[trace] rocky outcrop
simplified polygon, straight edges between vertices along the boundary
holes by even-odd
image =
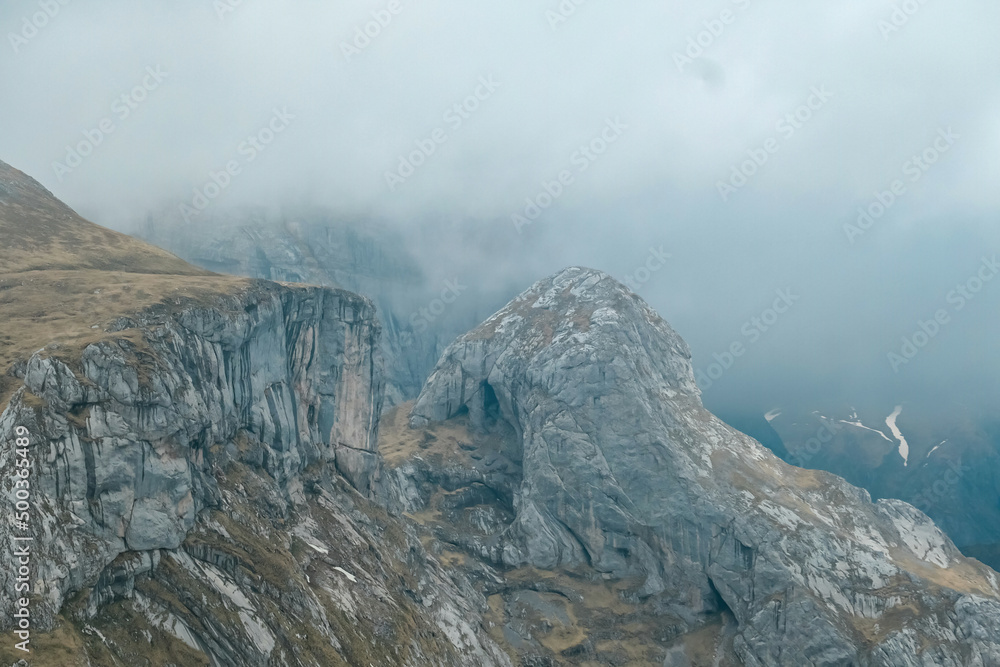
[[[195,268],[171,254],[84,220],[23,173],[0,163],[0,317],[5,323],[0,349],[0,493],[7,512],[24,502],[28,512],[0,527],[0,632],[19,624],[24,646],[0,645],[0,665],[18,662],[28,647],[32,664],[91,667],[119,665],[318,666],[510,666],[510,661],[481,625],[487,600],[465,578],[444,568],[425,548],[411,526],[369,500],[382,468],[376,445],[384,392],[379,325],[372,302],[348,291],[229,278]]]
[[[507,433],[517,451],[509,453],[524,472],[511,500],[512,517],[477,545],[496,566],[549,569],[589,567],[614,579],[640,578],[639,598],[657,601],[657,609],[699,624],[692,614],[721,609],[736,618],[730,657],[749,666],[852,665],[906,666],[1000,664],[1000,588],[995,572],[964,557],[925,515],[902,501],[871,502],[867,493],[828,473],[802,470],[785,464],[758,443],[725,425],[702,407],[686,345],[670,327],[638,297],[601,272],[573,267],[535,285],[477,328],[448,347],[420,395],[409,418],[414,429],[464,416],[479,433]],[[420,504],[419,466],[396,470],[394,484],[382,492],[400,503]],[[684,653],[670,653],[668,664],[688,664]]]
[[[367,499],[380,470],[376,441],[382,394],[377,322],[369,301],[344,291],[257,282],[240,293],[200,303],[169,303],[117,321],[76,357],[57,350],[41,349],[23,367],[23,380],[0,419],[5,441],[19,426],[31,431],[33,564],[31,596],[35,654],[53,656],[68,631],[81,648],[78,664],[291,665],[510,665],[509,660],[479,626],[486,600],[464,579],[443,569],[407,526]],[[11,559],[11,525],[0,527],[4,558]],[[15,600],[0,595],[0,616],[9,624]],[[0,470],[13,470],[12,451],[0,452]],[[13,590],[13,569],[0,573],[3,591]],[[13,500],[12,477],[5,475],[4,493]]]
[[[469,319],[461,328],[437,332],[428,330],[427,321],[422,321],[418,331],[410,320],[417,315],[415,308],[429,300],[422,270],[400,237],[375,224],[349,225],[323,210],[308,209],[281,216],[258,210],[216,213],[211,219],[201,218],[196,226],[173,220],[168,215],[150,220],[142,232],[144,237],[199,266],[230,274],[270,280],[295,282],[342,288],[369,297],[376,305],[382,328],[381,352],[386,362],[385,380],[387,405],[415,397],[444,346],[479,320]],[[435,322],[433,329],[441,329],[442,322]]]
[[[84,348],[78,358],[62,358],[43,349],[27,362],[22,383],[0,419],[0,432],[8,439],[18,426],[32,432],[32,486],[38,539],[36,590],[44,603],[35,612],[43,626],[59,611],[67,595],[92,584],[120,554],[179,548],[202,509],[219,506],[221,499],[216,473],[227,457],[249,459],[261,466],[291,498],[302,497],[300,473],[312,464],[330,462],[364,494],[377,470],[375,442],[381,397],[380,361],[377,351],[378,326],[370,303],[352,294],[315,288],[287,288],[260,283],[238,295],[220,298],[215,305],[179,305],[116,321],[109,336]],[[10,619],[10,598],[3,597],[0,618]],[[0,468],[9,469],[11,451],[0,453]],[[4,590],[10,589],[9,570],[0,574]],[[245,443],[246,453],[235,452],[237,438]]]

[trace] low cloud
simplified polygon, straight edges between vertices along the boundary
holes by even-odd
[[[100,3],[13,0],[0,8],[0,76],[5,83],[0,158],[30,173],[86,217],[122,229],[133,229],[157,212],[209,198],[214,210],[307,203],[359,221],[380,219],[396,226],[435,279],[523,286],[567,264],[590,265],[633,280],[654,247],[671,257],[641,282],[640,293],[688,339],[700,367],[741,337],[741,324],[768,308],[777,289],[792,289],[803,298],[705,393],[710,406],[753,402],[757,397],[907,392],[980,391],[1000,363],[994,342],[998,294],[986,293],[897,374],[885,359],[980,261],[999,247],[1000,85],[995,76],[1000,5],[983,0],[955,9],[935,2],[908,13],[901,3],[850,0],[830,6],[796,2],[612,3],[509,2],[495,5],[437,0],[379,0],[344,7],[314,0],[196,1],[111,0]],[[560,184],[573,156],[617,117],[629,126],[603,154]],[[939,141],[942,127],[962,136],[912,183],[902,166]],[[277,109],[295,117],[250,163],[238,150],[268,128]],[[888,191],[893,204],[852,243],[844,231]],[[107,118],[114,126],[67,172],[67,159]],[[120,121],[114,105],[149,81],[144,94]],[[512,214],[525,216],[526,198],[539,208],[528,225],[512,225]],[[538,200],[555,181],[562,188],[543,211]],[[429,141],[435,149],[415,166],[408,157]],[[150,66],[170,74],[151,91]],[[444,117],[458,106],[459,127]]]

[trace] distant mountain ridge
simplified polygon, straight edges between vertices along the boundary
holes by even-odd
[[[903,402],[894,410],[858,410],[846,407],[820,410],[786,409],[777,411],[769,422],[769,428],[777,432],[785,460],[804,467],[831,471],[868,490],[877,498],[901,498],[928,514],[968,555],[979,558],[994,568],[1000,568],[1000,429],[996,428],[996,418],[959,406],[927,406]],[[902,438],[894,434],[886,420],[895,413],[893,421]]]

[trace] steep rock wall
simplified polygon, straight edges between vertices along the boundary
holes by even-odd
[[[219,460],[227,457],[261,465],[293,501],[302,495],[300,473],[315,463],[330,463],[365,495],[379,467],[375,446],[382,395],[381,361],[378,351],[379,326],[369,301],[344,291],[257,282],[241,294],[219,298],[213,303],[172,303],[114,323],[107,334],[77,353],[40,349],[23,368],[23,381],[0,416],[0,470],[12,470],[14,454],[9,444],[17,426],[31,431],[31,495],[36,625],[48,626],[70,593],[95,584],[105,568],[121,554],[178,548],[201,510],[219,505]],[[11,563],[13,526],[0,524],[0,558]],[[0,627],[10,627],[13,599],[0,595]],[[13,569],[0,569],[0,590],[13,591]],[[14,501],[13,478],[6,474],[1,482],[4,496]]]

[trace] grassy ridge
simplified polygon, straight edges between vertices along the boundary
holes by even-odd
[[[196,267],[159,248],[85,220],[30,177],[0,161],[0,410],[19,381],[9,374],[12,366],[46,345],[66,356],[106,336],[106,326],[119,316],[135,313],[159,303],[201,301],[222,293],[231,293],[248,284],[248,280],[218,275]]]
[[[150,274],[195,275],[212,275],[206,271],[196,267],[165,251],[128,236],[97,225],[82,218],[32,178],[0,161],[0,273],[6,274],[42,270],[95,270]]]

